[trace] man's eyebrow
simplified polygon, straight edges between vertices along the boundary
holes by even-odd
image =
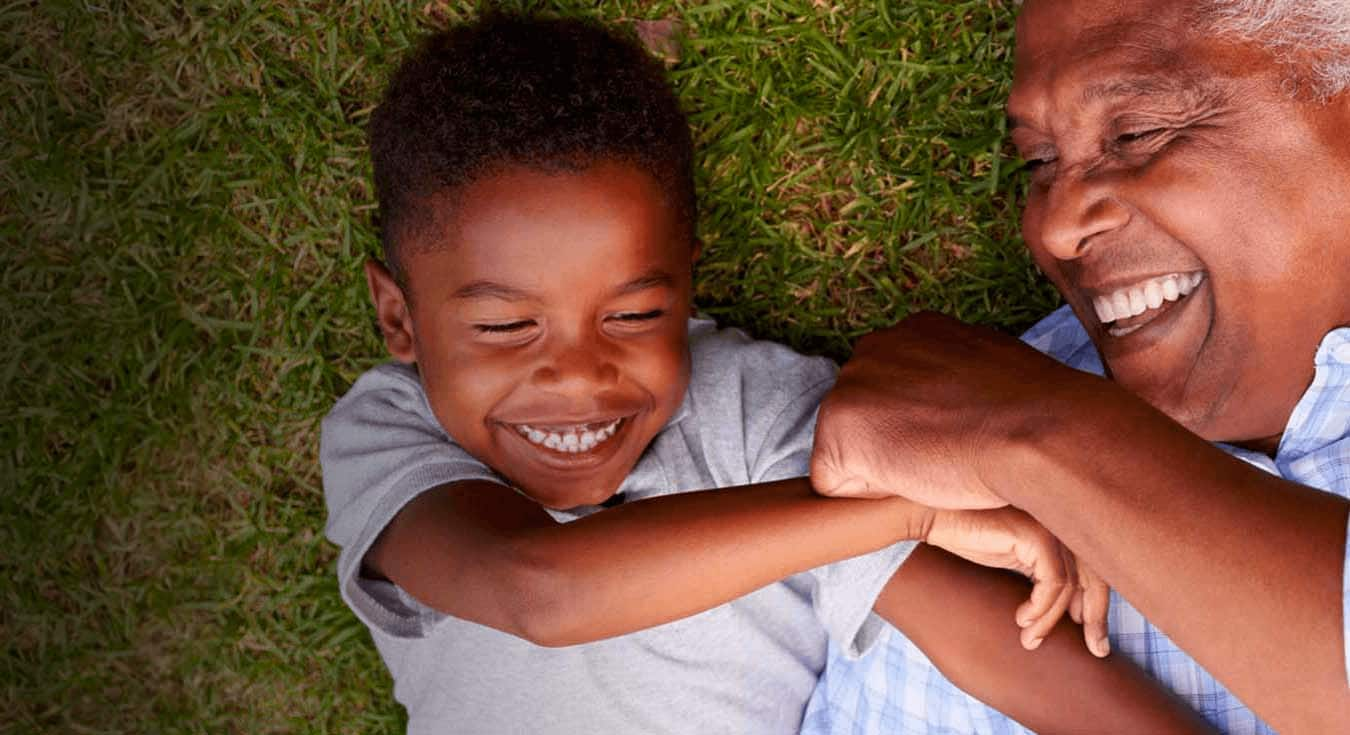
[[[625,295],[656,287],[672,288],[675,283],[674,277],[668,273],[658,270],[653,270],[621,285],[615,291],[615,295]]]
[[[1085,87],[1080,94],[1080,101],[1083,105],[1118,99],[1162,95],[1183,98],[1189,105],[1222,99],[1224,93],[1221,85],[1210,80],[1201,80],[1185,77],[1162,75],[1138,75],[1104,81]],[[1031,127],[1029,121],[1009,112],[1006,116],[1006,129],[1010,132],[1022,127]]]
[[[455,290],[451,295],[451,299],[468,299],[493,298],[508,301],[523,301],[532,298],[531,294],[520,289],[502,284],[486,280],[476,280],[468,283]]]
[[[1090,85],[1081,92],[1081,102],[1086,103],[1115,99],[1155,95],[1179,95],[1199,100],[1216,92],[1216,85],[1203,83],[1193,79],[1171,75],[1148,75],[1125,77]]]

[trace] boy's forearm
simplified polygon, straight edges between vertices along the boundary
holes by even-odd
[[[1213,733],[1202,719],[1119,654],[1098,660],[1083,646],[1081,629],[1065,618],[1034,652],[1021,648],[1012,612],[1027,596],[1028,584],[1013,574],[974,565],[933,546],[920,545],[886,586],[876,602],[876,611],[905,633],[955,685],[1032,729],[1041,732]]]
[[[536,529],[521,538],[539,568],[547,568],[563,604],[556,606],[558,624],[549,637],[557,646],[578,643],[642,629],[704,611],[796,573],[839,560],[878,550],[899,540],[921,538],[931,520],[931,510],[908,501],[897,502],[865,500],[842,503],[815,495],[806,478],[771,483],[665,496],[634,502],[548,529]]]
[[[932,510],[897,497],[880,500],[830,499],[815,494],[806,477],[772,483],[655,497],[604,510],[570,523],[555,524],[540,510],[532,516],[517,506],[507,513],[485,508],[487,486],[480,495],[451,487],[431,491],[400,513],[370,555],[372,566],[429,606],[550,646],[573,645],[644,629],[710,609],[796,573],[924,535],[932,519]],[[493,493],[494,502],[510,507],[516,500]]]

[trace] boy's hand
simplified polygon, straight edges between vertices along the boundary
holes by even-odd
[[[1099,577],[1077,562],[1073,554],[1042,526],[1027,514],[1012,507],[991,510],[937,511],[923,540],[980,565],[1013,570],[1029,578],[1034,585],[1031,596],[1016,612],[1022,645],[1029,650],[1035,649],[1067,610],[1075,621],[1082,625],[1087,646],[1094,655],[1104,657],[1109,651],[1105,628],[1110,590]]]

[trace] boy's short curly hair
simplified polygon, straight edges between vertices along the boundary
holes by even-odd
[[[660,64],[635,41],[586,19],[493,14],[428,37],[393,75],[382,101],[372,115],[369,131],[384,255],[394,275],[402,280],[398,244],[436,220],[433,206],[453,205],[455,192],[482,176],[503,166],[522,165],[549,171],[578,170],[601,160],[623,160],[647,172],[659,183],[692,238],[696,213],[692,169],[692,142],[688,123]]]

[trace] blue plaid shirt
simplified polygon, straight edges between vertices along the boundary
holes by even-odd
[[[808,705],[802,728],[804,735],[919,735],[1005,735],[1031,732],[955,687],[900,633],[890,628],[873,650],[859,660],[847,660],[832,643],[828,665]],[[1258,467],[1290,480],[1350,498],[1350,327],[1330,331],[1317,350],[1315,380],[1294,409],[1275,458],[1220,444],[1221,448]],[[1275,732],[1123,599],[1113,592],[1108,619],[1113,650],[1129,657],[1172,690],[1224,733],[1271,733]],[[1084,329],[1066,306],[1038,323],[1022,337],[1027,343],[1074,368],[1101,374],[1102,364]],[[1350,621],[1350,585],[1350,548],[1348,544],[1343,589],[1347,669],[1350,669]]]

